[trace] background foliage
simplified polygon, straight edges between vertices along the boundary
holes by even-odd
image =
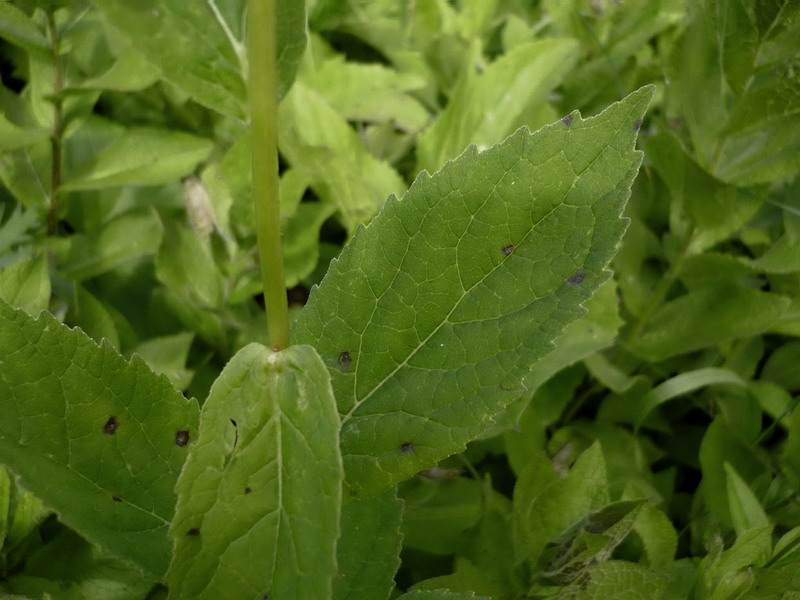
[[[316,1],[307,5],[308,37],[301,3],[279,1],[282,96],[279,138],[287,286],[295,316],[346,240],[378,213],[387,197],[403,195],[423,168],[432,173],[473,143],[482,151],[526,125],[533,131],[560,118],[569,127],[574,109],[593,115],[644,84],[656,83],[656,96],[638,136],[646,156],[625,213],[629,223],[609,279],[587,303],[588,313],[570,325],[524,380],[524,393],[465,451],[398,485],[402,505],[390,491],[344,504],[339,568],[363,580],[335,579],[334,598],[379,598],[412,590],[408,599],[468,598],[467,591],[493,598],[800,599],[800,219],[800,5],[789,0],[632,0]],[[41,310],[101,341],[105,373],[120,371],[132,390],[147,369],[143,361],[118,359],[138,355],[188,398],[205,399],[225,363],[250,341],[264,341],[250,191],[250,143],[245,115],[244,0],[122,2],[117,0],[3,0],[0,11],[0,298],[36,316]],[[153,439],[146,456],[113,455],[121,470],[98,475],[123,498],[111,522],[151,532],[133,544],[142,556],[124,561],[80,537],[106,536],[109,522],[57,520],[62,506],[41,502],[9,472],[0,471],[0,576],[8,597],[129,599],[160,598],[169,550],[164,525],[175,510],[151,489],[173,489],[181,462],[174,444]],[[146,401],[163,406],[161,418],[196,427],[197,405],[164,386]],[[4,308],[3,345],[40,335],[19,314]],[[14,434],[54,454],[67,450],[22,428]],[[149,482],[146,466],[155,460],[168,466],[169,478]],[[83,351],[54,327],[51,344]],[[326,365],[334,375],[351,359],[340,354]],[[45,462],[30,467],[46,488]],[[4,423],[19,421],[2,398]],[[402,561],[391,589],[400,537]],[[56,401],[36,409],[59,414]],[[98,411],[99,427],[115,428]],[[36,422],[42,432],[59,422]]]

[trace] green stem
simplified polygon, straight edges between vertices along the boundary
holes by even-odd
[[[285,286],[279,206],[279,184],[277,142],[277,77],[275,29],[275,0],[248,0],[249,101],[252,131],[252,177],[258,245],[267,321],[269,343],[276,352],[290,345],[289,331],[288,304]]]
[[[63,156],[63,100],[61,96],[63,85],[62,65],[60,55],[60,37],[53,11],[47,13],[48,25],[48,30],[53,58],[54,75],[53,86],[53,131],[51,137],[51,179],[50,194],[47,221],[47,234],[51,236],[56,235],[61,197],[60,187],[61,183]]]

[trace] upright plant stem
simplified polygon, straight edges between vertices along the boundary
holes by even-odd
[[[54,101],[53,128],[51,139],[51,182],[49,203],[47,219],[47,232],[49,236],[55,235],[57,231],[58,213],[60,206],[60,191],[63,155],[62,149],[63,127],[63,101],[61,94],[63,83],[62,64],[60,54],[60,35],[55,20],[54,14],[51,10],[47,15],[48,23],[48,30],[53,58],[54,75],[53,86]]]
[[[269,343],[276,351],[285,348],[290,344],[289,334],[288,303],[285,287],[279,206],[279,186],[277,144],[277,107],[276,22],[275,0],[248,0],[249,103],[252,129],[252,177],[258,245],[267,320]]]

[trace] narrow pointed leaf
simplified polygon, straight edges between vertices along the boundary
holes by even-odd
[[[233,358],[216,381],[203,407],[198,442],[192,449],[177,486],[178,504],[171,532],[176,544],[168,578],[171,599],[232,599],[272,597],[284,599],[323,600],[331,599],[333,578],[336,572],[336,545],[341,494],[342,468],[338,450],[338,419],[327,372],[313,348],[295,345],[277,354],[259,344],[249,344]]]
[[[154,374],[138,356],[127,362],[108,343],[99,346],[79,330],[70,330],[45,311],[36,319],[0,301],[0,399],[0,461],[14,471],[28,488],[59,514],[60,519],[91,541],[159,578],[166,571],[170,552],[167,530],[175,509],[174,485],[186,456],[186,444],[179,441],[195,438],[199,411],[196,402],[187,400],[164,378]]]
[[[482,154],[472,147],[433,176],[423,172],[402,200],[390,199],[368,228],[360,230],[329,271],[295,324],[295,340],[315,346],[330,368],[339,410],[343,416],[342,447],[349,485],[373,494],[457,451],[491,424],[491,419],[522,392],[522,381],[534,362],[549,351],[552,340],[583,312],[582,305],[608,276],[605,269],[626,226],[620,215],[642,157],[634,148],[636,134],[654,89],[645,87],[593,118],[583,120],[577,112],[533,134],[523,129]]]

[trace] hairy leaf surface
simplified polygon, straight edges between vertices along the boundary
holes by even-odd
[[[56,511],[64,522],[93,542],[157,577],[165,573],[170,553],[167,529],[174,513],[175,499],[173,489],[188,449],[176,442],[181,431],[191,440],[197,432],[198,406],[172,388],[167,379],[154,374],[138,356],[126,362],[108,343],[99,346],[79,330],[70,330],[44,311],[36,320],[0,301],[0,345],[3,349],[0,373],[0,460],[20,476],[25,486]]]
[[[605,269],[626,226],[620,215],[642,156],[633,149],[640,122],[654,90],[645,87],[593,118],[583,119],[576,112],[533,134],[524,129],[482,154],[472,147],[433,176],[423,172],[402,200],[391,198],[367,229],[360,230],[329,271],[294,325],[295,341],[314,345],[328,364],[343,424],[341,437],[348,482],[354,489],[375,493],[457,451],[491,424],[491,419],[522,392],[522,380],[564,327],[582,314],[582,305],[608,276]]]

